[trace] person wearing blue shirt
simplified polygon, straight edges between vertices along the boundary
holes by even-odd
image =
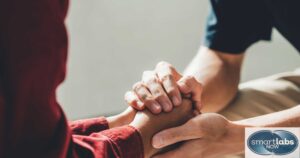
[[[277,29],[290,43],[296,50],[300,51],[300,0],[211,0],[211,11],[207,19],[204,40],[199,52],[188,66],[183,74],[178,73],[174,66],[166,62],[160,62],[154,70],[144,72],[142,80],[134,85],[133,89],[126,93],[125,100],[133,107],[138,110],[147,108],[154,113],[167,112],[171,111],[174,106],[179,106],[183,98],[190,98],[194,103],[198,116],[193,118],[182,126],[165,130],[153,136],[153,147],[161,148],[177,142],[185,141],[178,147],[154,158],[205,158],[222,157],[243,154],[245,147],[244,143],[245,127],[300,127],[300,69],[282,73],[240,84],[241,67],[247,50],[251,45],[261,40],[271,41],[272,29]],[[288,61],[283,59],[283,63]]]

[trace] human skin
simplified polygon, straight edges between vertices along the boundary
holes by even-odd
[[[244,55],[234,55],[209,49],[203,46],[186,69],[182,76],[171,64],[164,62],[159,63],[154,70],[144,72],[142,80],[134,85],[132,90],[127,92],[125,95],[125,99],[127,103],[136,109],[141,110],[147,108],[154,113],[159,113],[163,111],[167,112],[172,110],[174,104],[176,106],[180,105],[182,94],[186,95],[190,94],[192,96],[191,100],[195,103],[197,108],[203,112],[218,112],[226,107],[228,104],[234,97],[236,95],[240,78],[240,71]]]
[[[243,120],[239,121],[230,121],[218,114],[214,113],[205,113],[193,118],[183,125],[178,127],[168,129],[158,133],[153,138],[153,145],[157,148],[162,148],[171,144],[182,141],[186,141],[184,144],[173,150],[156,156],[153,158],[183,158],[181,157],[190,158],[215,158],[224,157],[224,155],[230,155],[244,152],[244,135],[246,127],[300,127],[300,105],[296,106],[296,107],[283,111]]]
[[[186,99],[183,99],[182,104],[182,105],[173,109],[172,112],[166,113],[162,113],[158,115],[155,115],[149,111],[148,110],[137,112],[134,119],[130,124],[132,126],[136,128],[140,133],[143,140],[144,148],[144,152],[145,158],[149,158],[150,157],[158,152],[159,152],[163,149],[155,149],[152,145],[152,139],[153,135],[160,131],[164,129],[170,128],[182,125],[183,124],[187,121],[194,116],[193,110],[191,102]]]
[[[136,114],[136,112],[133,108],[129,107],[125,110],[125,111],[119,114],[112,116],[106,118],[106,119],[108,123],[109,128],[119,127],[124,125],[128,125],[129,124],[133,121]]]
[[[173,66],[167,63],[164,68],[158,68],[168,74],[166,78],[170,80],[166,82],[172,82],[176,81],[179,90],[182,94],[178,81],[186,75],[191,75],[200,83],[188,81],[184,82],[190,89],[203,86],[201,90],[190,90],[191,96],[198,96],[201,92],[201,98],[191,98],[193,102],[201,101],[203,105],[199,109],[204,113],[192,119],[182,126],[165,130],[154,136],[153,141],[153,146],[160,148],[177,142],[184,141],[183,145],[166,153],[159,155],[155,155],[159,158],[166,158],[170,157],[175,158],[183,157],[187,158],[200,157],[206,158],[215,157],[224,157],[222,155],[239,153],[244,151],[244,132],[246,127],[300,127],[300,106],[280,112],[240,121],[236,122],[232,122],[220,115],[204,112],[217,112],[225,108],[236,94],[239,81],[241,65],[243,60],[243,55],[232,55],[216,51],[203,47],[182,76],[178,74]],[[147,108],[151,110],[148,105],[149,101],[138,100],[140,97],[145,95],[135,90],[136,88],[132,91],[127,93],[126,100],[132,107],[136,107],[138,101],[142,102],[138,108]],[[149,88],[154,84],[147,84],[143,76],[142,87]],[[166,85],[160,82],[160,77],[155,84],[159,84],[164,90]],[[158,70],[156,69],[152,71],[152,76],[157,76]],[[160,96],[152,97],[147,95],[145,98],[155,99]],[[169,83],[169,88],[174,85]],[[214,124],[219,121],[222,124]],[[203,84],[198,87],[197,84]],[[173,98],[169,96],[170,101]]]
[[[112,117],[108,117],[109,126],[111,128],[128,124],[132,121],[131,125],[137,128],[141,133],[145,150],[145,157],[149,157],[160,151],[164,147],[178,142],[185,141],[181,146],[163,154],[158,155],[154,158],[183,158],[181,157],[190,158],[198,157],[201,158],[216,158],[228,154],[235,154],[244,152],[244,133],[246,127],[300,127],[300,105],[290,109],[275,113],[238,121],[230,121],[218,114],[214,113],[205,113],[191,119],[181,126],[175,127],[174,126],[179,125],[189,119],[191,114],[188,108],[190,108],[188,102],[181,107],[187,107],[187,109],[176,108],[170,113],[164,113],[160,115],[152,115],[149,111],[139,112],[136,116],[136,111],[129,107],[127,110],[120,114]],[[178,122],[174,121],[182,117],[178,113],[186,116],[186,111],[189,116],[184,118]],[[154,134],[152,142],[153,146],[158,149],[151,148],[151,138]],[[164,130],[154,135],[158,130],[169,128],[168,130]]]
[[[162,130],[165,129],[181,125],[188,121],[191,118],[195,116],[195,113],[191,101],[187,100],[188,99],[183,99],[181,106],[172,110],[172,112],[166,113],[162,113],[158,115],[155,115],[146,109],[142,111],[137,112],[137,111],[130,107],[123,112],[117,115],[113,116],[107,117],[108,124],[110,128],[118,127],[125,125],[130,125],[136,128],[139,132],[141,136],[143,141],[145,158],[147,158],[153,155],[158,152],[164,149],[155,149],[152,145],[152,139],[153,135]]]

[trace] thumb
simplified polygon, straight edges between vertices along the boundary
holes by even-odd
[[[202,93],[203,87],[201,83],[192,76],[185,76],[181,78],[177,83],[180,90],[183,94],[188,95],[188,94],[191,95],[192,100],[195,104],[197,109],[198,110],[200,111],[202,107]]]
[[[194,126],[191,120],[186,123],[180,126],[164,130],[154,135],[154,136],[152,139],[152,146],[155,148],[162,148],[175,143],[187,140],[196,139],[202,137],[202,135],[200,131],[196,129],[195,124]]]
[[[140,101],[133,91],[127,91],[125,94],[124,98],[128,105],[129,105],[135,109],[139,111],[143,110],[145,108],[144,104]]]

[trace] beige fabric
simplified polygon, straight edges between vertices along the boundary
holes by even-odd
[[[295,106],[300,104],[300,68],[295,71],[291,72],[287,72],[256,80],[247,82],[240,85],[238,95],[227,108],[220,113],[225,116],[231,120],[238,120],[258,116],[287,109]]]
[[[220,113],[225,116],[230,120],[238,120],[258,116],[275,112],[287,109],[295,106],[300,104],[300,68],[295,71],[291,72],[287,72],[256,80],[240,84],[238,95],[237,96],[228,107],[221,112]],[[236,158],[236,156],[233,156],[229,158]],[[240,158],[245,156],[241,155]]]

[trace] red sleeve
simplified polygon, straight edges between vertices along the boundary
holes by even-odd
[[[85,130],[80,130],[73,132],[68,124],[67,120],[56,99],[56,90],[59,84],[64,80],[66,69],[67,47],[67,36],[64,21],[68,3],[66,0],[6,0],[0,2],[0,19],[1,23],[0,28],[0,157],[3,158],[111,158],[143,158],[142,141],[138,132],[133,128],[128,126],[97,132],[105,128],[100,124],[96,127],[98,123],[94,124]]]
[[[88,158],[143,158],[143,145],[139,134],[132,134],[137,133],[136,129],[130,126],[124,126],[122,127],[114,128],[97,133],[93,133],[88,136],[76,135],[72,135],[75,143],[75,148],[80,149],[75,151],[79,151],[79,153],[76,153],[79,157]],[[98,149],[95,151],[88,149]]]
[[[69,123],[69,125],[74,135],[75,134],[84,135],[88,135],[92,133],[101,131],[105,130],[109,128],[108,123],[106,119],[107,118],[101,117],[99,118],[95,118],[79,120],[73,121]]]

